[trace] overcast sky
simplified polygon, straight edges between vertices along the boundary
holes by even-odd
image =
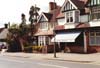
[[[44,11],[44,12],[48,12],[48,10],[49,2],[52,1],[53,3],[54,0],[0,0],[0,28],[4,26],[4,24],[9,22],[14,23],[20,23],[21,21],[21,15],[23,12],[26,16],[27,21],[28,23],[29,11],[30,7],[35,4],[37,4],[37,6],[41,8],[41,12]],[[64,2],[64,0],[55,0],[58,5],[61,5],[62,6]]]

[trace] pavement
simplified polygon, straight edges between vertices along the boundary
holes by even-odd
[[[17,57],[27,58],[34,59],[40,59],[51,60],[64,61],[75,62],[82,63],[91,64],[100,65],[100,53],[86,54],[72,53],[56,53],[56,56],[58,57],[54,58],[54,54],[52,53],[42,54],[44,53],[26,53],[20,52],[14,53],[6,52],[2,54],[0,54],[4,56]]]

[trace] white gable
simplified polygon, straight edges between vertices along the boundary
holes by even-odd
[[[73,4],[74,3],[70,0],[65,0],[65,1],[61,9],[62,13],[64,11],[76,9],[78,8]]]
[[[43,15],[42,15],[40,19],[41,22],[46,21],[47,21]]]
[[[39,22],[48,21],[47,17],[43,14],[45,13],[42,13],[39,18],[37,22]]]

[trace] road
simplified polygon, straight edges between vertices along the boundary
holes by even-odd
[[[0,68],[100,68],[100,66],[99,65],[87,64],[77,62],[73,62],[63,61],[55,60],[41,59],[32,59],[20,57],[16,57],[6,56],[0,55]]]

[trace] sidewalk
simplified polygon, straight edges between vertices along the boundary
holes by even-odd
[[[100,65],[100,53],[87,54],[83,54],[71,53],[58,53],[56,54],[57,58],[54,58],[54,54],[53,53],[49,54],[43,54],[29,53],[4,53],[3,56],[7,56],[16,57],[28,58],[33,59],[40,59],[53,60],[64,61],[75,62],[84,63],[93,64]]]

